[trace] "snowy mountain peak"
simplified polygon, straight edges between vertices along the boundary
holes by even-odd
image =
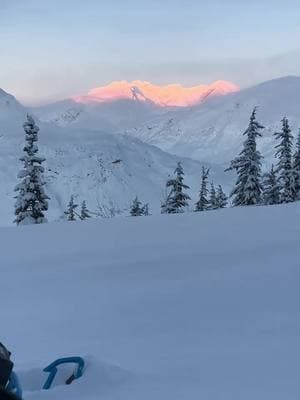
[[[90,90],[87,95],[80,96],[76,96],[72,99],[79,103],[99,103],[108,102],[125,99],[131,99],[151,102],[161,107],[182,107],[191,106],[203,102],[207,97],[224,95],[239,91],[239,87],[231,82],[223,81],[217,81],[209,85],[199,85],[192,87],[185,87],[179,84],[171,84],[163,86],[155,85],[149,82],[137,80],[132,82],[122,81],[115,81],[106,86],[95,88]]]
[[[273,133],[280,129],[282,116],[287,116],[295,136],[300,125],[299,108],[300,77],[289,76],[268,81],[226,96],[220,96],[197,106],[191,108],[171,110],[155,117],[151,121],[147,121],[143,124],[127,131],[128,134],[135,136],[147,143],[157,146],[166,151],[176,154],[201,160],[211,161],[216,159],[220,162],[228,163],[240,150],[243,139],[243,133],[249,121],[249,117],[254,107],[258,106],[258,119],[266,128],[259,143],[260,149],[264,153],[265,160],[272,161],[274,153],[274,140]]]
[[[7,130],[7,127],[17,126],[21,126],[22,122],[23,121],[27,111],[16,99],[15,97],[7,92],[0,88],[0,135],[2,132]]]
[[[15,97],[7,92],[0,88],[0,100],[1,104],[5,103],[5,101],[7,105],[9,103],[14,104],[19,104]]]
[[[8,96],[12,96],[9,94],[1,88],[0,89],[0,98]]]

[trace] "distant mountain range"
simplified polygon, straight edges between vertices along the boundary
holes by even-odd
[[[212,173],[211,178],[216,184],[221,182],[228,191],[232,177],[224,172],[224,166],[240,151],[244,132],[248,124],[251,111],[255,106],[259,107],[257,115],[259,120],[266,128],[259,142],[259,146],[265,156],[266,163],[271,162],[274,151],[273,133],[280,128],[280,122],[283,116],[288,116],[295,136],[300,126],[300,77],[288,77],[266,82],[251,88],[220,96],[206,98],[196,105],[187,107],[166,107],[144,99],[137,98],[102,101],[88,101],[82,102],[72,99],[29,110],[22,106],[12,95],[0,90],[0,203],[6,205],[0,208],[0,221],[7,223],[12,219],[13,207],[13,190],[20,165],[18,159],[21,153],[24,139],[22,125],[28,111],[35,115],[41,128],[40,137],[41,152],[47,157],[47,170],[48,188],[51,198],[51,219],[55,219],[62,215],[65,205],[71,194],[75,194],[77,202],[85,198],[92,209],[103,208],[105,214],[112,212],[127,213],[132,198],[137,195],[145,202],[150,202],[154,212],[159,212],[159,206],[164,194],[164,183],[173,171],[178,160],[182,160],[185,168],[187,180],[192,187],[191,192],[194,200],[199,186],[201,163],[211,167]],[[7,220],[7,207],[11,208],[11,219]]]
[[[186,175],[186,181],[191,187],[190,193],[195,201],[199,185],[202,163],[167,153],[154,146],[144,143],[138,139],[125,135],[115,135],[105,132],[101,127],[92,129],[84,128],[74,123],[62,127],[52,122],[46,122],[39,120],[40,132],[40,153],[46,157],[46,164],[47,192],[51,198],[48,216],[50,220],[55,220],[61,217],[71,195],[75,195],[75,201],[79,203],[85,199],[89,208],[95,213],[106,217],[122,214],[128,215],[130,205],[134,197],[138,196],[142,202],[149,202],[150,213],[160,213],[160,202],[165,198],[165,182],[172,174],[178,161],[182,161]],[[19,160],[24,146],[24,132],[22,126],[28,111],[33,112],[24,107],[11,95],[0,90],[0,225],[11,224],[14,218],[14,187],[17,182],[17,175],[22,166]],[[217,183],[225,183],[222,168],[217,166],[212,166],[211,178]]]
[[[263,138],[259,140],[259,146],[267,161],[272,159],[274,142],[273,133],[281,128],[281,119],[286,115],[289,119],[294,135],[297,135],[300,127],[300,77],[286,77],[263,83],[254,87],[221,97],[212,99],[202,104],[192,107],[168,111],[162,115],[157,116],[141,125],[127,130],[127,133],[148,143],[153,144],[166,151],[183,156],[187,156],[196,159],[219,163],[226,163],[239,152],[244,139],[242,135],[248,124],[250,115],[254,107],[258,107],[257,117],[266,128],[263,133]]]
[[[199,85],[191,87],[184,87],[179,84],[172,84],[161,86],[153,84],[149,82],[136,80],[131,82],[123,81],[116,81],[106,86],[93,89],[86,95],[80,96],[76,96],[72,99],[79,103],[101,103],[119,100],[136,100],[151,103],[163,107],[186,107],[198,104],[203,102],[209,98],[220,96],[239,91],[238,86],[230,82],[224,81],[217,81],[209,85]]]
[[[127,129],[136,127],[147,121],[149,121],[155,117],[163,115],[166,111],[173,110],[179,110],[197,104],[203,104],[212,98],[217,98],[240,90],[237,86],[232,83],[224,81],[217,81],[210,85],[200,85],[187,88],[176,84],[164,86],[154,85],[148,82],[136,81],[131,82],[123,81],[118,81],[105,86],[90,90],[88,94],[71,98],[66,100],[36,108],[32,111],[44,121],[53,122],[61,126],[65,126],[69,124],[75,124],[87,128],[97,129],[101,128],[107,131],[116,133],[123,132]]]
[[[242,134],[246,128],[249,120],[249,116],[254,106],[258,106],[258,117],[266,128],[259,145],[267,160],[271,160],[273,149],[273,132],[280,128],[280,121],[285,114],[289,119],[295,134],[300,124],[300,111],[299,107],[300,87],[300,77],[286,77],[263,83],[254,87],[239,91],[233,90],[229,93],[216,96],[209,96],[196,105],[183,107],[170,107],[162,106],[136,98],[111,101],[89,101],[81,103],[72,99],[39,108],[33,110],[42,120],[51,121],[60,126],[74,126],[87,129],[100,129],[110,133],[125,133],[140,139],[144,142],[157,146],[166,151],[181,156],[188,157],[207,162],[226,163],[239,152],[243,139]]]

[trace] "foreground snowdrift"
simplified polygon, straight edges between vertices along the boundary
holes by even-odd
[[[242,208],[194,214],[137,218],[121,218],[83,223],[52,224],[20,228],[0,228],[0,244],[1,288],[0,292],[1,338],[13,351],[17,371],[24,386],[26,399],[115,399],[130,400],[177,399],[234,400],[299,399],[300,318],[299,313],[300,203],[286,206]],[[82,355],[87,358],[87,369],[82,379],[67,387],[58,384],[50,391],[40,391],[42,377],[40,370],[57,356]]]

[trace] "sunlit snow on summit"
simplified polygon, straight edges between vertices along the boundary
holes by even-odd
[[[204,100],[210,96],[216,96],[223,95],[238,91],[239,87],[231,82],[223,81],[217,81],[209,85],[199,85],[192,87],[185,87],[179,84],[171,84],[163,86],[155,85],[149,82],[136,80],[131,82],[123,81],[115,81],[106,86],[95,88],[90,90],[87,95],[73,97],[74,101],[81,103],[102,102],[106,102],[124,99],[133,99],[152,102],[157,105],[162,106],[171,106],[182,107],[194,105]]]

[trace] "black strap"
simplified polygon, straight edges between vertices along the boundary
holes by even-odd
[[[75,379],[75,377],[74,373],[66,380],[65,384],[66,382],[66,385],[70,385]]]
[[[12,371],[13,367],[13,363],[9,360],[1,358],[0,359],[0,387],[4,387],[3,388],[6,386]]]
[[[10,360],[11,353],[9,351],[0,341],[0,358],[1,358],[5,359]]]

